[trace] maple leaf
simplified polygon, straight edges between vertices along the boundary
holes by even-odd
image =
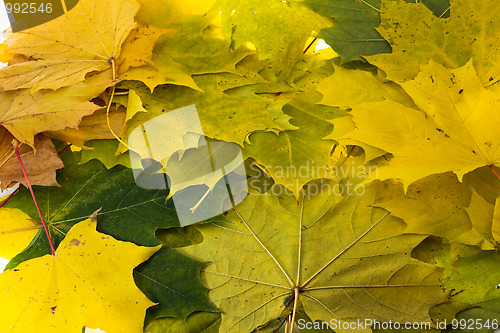
[[[473,171],[465,175],[463,179],[464,183],[469,185],[472,188],[483,198],[491,205],[495,205],[497,198],[500,197],[500,179],[498,179],[492,171],[493,170],[498,173],[500,173],[499,169],[494,166],[492,167],[484,166]]]
[[[334,1],[312,0],[305,0],[303,3],[318,13],[330,18],[335,22],[333,26],[324,28],[320,32],[318,37],[324,39],[342,58],[342,62],[347,62],[355,60],[363,60],[365,56],[383,54],[391,52],[391,45],[379,33],[381,28],[377,28],[381,22],[380,13],[381,0],[340,0]],[[449,6],[448,0],[424,0],[420,2],[431,10],[437,17],[447,17]],[[382,7],[382,21],[385,17],[384,15],[384,7]],[[412,0],[404,0],[407,2],[415,2]]]
[[[245,157],[252,157],[264,165],[276,182],[285,186],[298,196],[303,185],[312,179],[325,178],[327,173],[326,168],[330,161],[330,154],[336,142],[322,139],[332,131],[333,126],[328,120],[345,114],[331,107],[316,105],[309,105],[302,103],[285,105],[284,109],[292,118],[292,123],[300,128],[296,130],[289,130],[283,131],[278,134],[267,132],[259,132],[251,134],[248,139],[249,143],[245,144],[243,152]]]
[[[448,9],[441,14],[450,13],[449,18],[443,19],[437,17],[421,3],[398,1],[387,1],[382,1],[381,16],[382,22],[378,30],[385,39],[389,41],[393,49],[392,54],[383,54],[367,57],[369,62],[384,70],[387,74],[389,79],[399,82],[414,78],[419,71],[419,67],[431,60],[450,68],[457,68],[463,66],[472,58],[474,66],[482,83],[486,85],[492,84],[500,79],[499,54],[499,39],[500,21],[495,13],[499,8],[500,4],[495,1],[484,1],[452,0]]]
[[[98,71],[105,71],[112,68],[112,61],[120,61],[120,47],[136,24],[133,19],[139,7],[135,0],[107,0],[103,1],[89,0],[80,0],[72,10],[53,20],[30,29],[15,33],[7,34],[6,39],[9,52],[24,55],[32,60],[5,67],[0,70],[0,85],[5,90],[12,90],[24,88],[30,88],[32,92],[42,89],[56,89],[77,84],[85,79],[88,73]]]
[[[0,330],[12,332],[29,332],[38,330],[54,332],[81,332],[83,326],[101,328],[109,332],[142,332],[144,316],[147,308],[154,305],[135,285],[132,274],[133,268],[148,259],[158,248],[147,248],[128,243],[118,241],[95,230],[96,224],[89,219],[74,226],[67,234],[54,255],[48,255],[25,262],[14,269],[0,274],[0,287],[2,291],[0,296],[2,316],[0,320]]]
[[[134,270],[134,279],[141,290],[153,301],[160,303],[148,309],[145,322],[145,326],[157,318],[170,317],[185,322],[189,315],[198,311],[210,311],[215,312],[219,311],[209,301],[207,297],[208,289],[202,285],[200,278],[200,270],[205,264],[192,259],[181,254],[177,251],[164,245],[157,253],[151,257],[149,261],[141,265]]]
[[[306,314],[313,320],[328,321],[333,318],[345,321],[354,321],[358,318],[372,318],[382,321],[429,321],[429,308],[446,300],[447,296],[439,286],[440,270],[411,258],[408,252],[426,237],[402,233],[406,225],[399,219],[389,216],[385,210],[372,207],[381,197],[384,187],[381,183],[376,182],[366,188],[365,196],[344,198],[336,197],[329,193],[297,201],[291,196],[287,196],[279,186],[265,194],[250,196],[228,216],[232,223],[207,224],[197,227],[202,233],[205,240],[200,244],[178,250],[200,260],[212,262],[203,270],[202,277],[210,289],[209,297],[222,312],[221,332],[248,332],[280,316],[288,305],[288,301],[294,294]],[[280,190],[278,197],[270,193]]]
[[[96,74],[88,76],[86,80],[69,87],[59,89],[55,91],[47,90],[40,90],[32,95],[27,88],[17,91],[0,92],[0,123],[20,141],[34,147],[34,136],[40,132],[56,130],[61,130],[67,127],[76,128],[83,116],[90,115],[101,107],[89,101],[93,98],[99,96],[106,88],[114,84],[110,70]]]
[[[357,128],[343,137],[358,141],[381,149],[394,155],[388,166],[380,167],[379,172],[380,179],[399,178],[407,186],[414,181],[431,174],[452,171],[456,173],[460,181],[466,173],[482,166],[492,166],[500,163],[500,138],[497,130],[500,120],[490,112],[499,107],[500,102],[495,91],[485,89],[477,77],[471,62],[456,70],[450,70],[433,62],[421,67],[421,71],[415,79],[401,84],[420,110],[412,109],[395,102],[388,100],[382,102],[364,103],[354,107],[351,113]]]
[[[30,147],[22,144],[19,148],[20,155],[30,181],[34,185],[57,186],[56,175],[56,170],[63,168],[64,166],[51,140],[43,134],[39,134],[35,139],[34,147],[36,152]],[[0,127],[0,190],[4,190],[16,181],[27,186],[25,178],[15,154],[12,142],[14,138],[5,128]]]

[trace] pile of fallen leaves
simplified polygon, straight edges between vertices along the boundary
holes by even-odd
[[[45,24],[6,35],[0,58],[9,64],[0,70],[0,189],[21,186],[0,205],[0,257],[11,259],[0,279],[0,332],[81,332],[84,327],[99,328],[107,332],[283,332],[304,331],[298,322],[348,323],[369,320],[390,323],[430,323],[429,331],[490,332],[500,326],[500,96],[500,3],[495,0],[408,1],[398,0],[222,0],[218,1],[184,0],[81,0],[69,12]],[[247,186],[240,187],[244,200],[230,209],[220,192],[227,178],[242,171],[234,165],[223,175],[204,178],[208,161],[193,153],[208,142],[214,149],[230,142],[241,153]],[[194,104],[201,125],[190,131],[169,123],[154,127],[150,121],[174,111],[187,113]],[[179,218],[179,202],[195,213],[210,206],[227,212],[184,228]],[[139,146],[129,139],[146,134],[156,142]],[[366,326],[358,331],[390,332],[379,327]],[[332,47],[316,51],[320,38]],[[228,153],[221,149],[218,161]]]

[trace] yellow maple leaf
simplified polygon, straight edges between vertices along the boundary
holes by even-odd
[[[500,100],[498,92],[491,89],[485,89],[477,75],[471,60],[470,60],[466,65],[455,70],[451,70],[433,62],[421,67],[421,71],[415,79],[401,84],[403,88],[412,98],[420,110],[409,108],[390,100],[381,102],[363,103],[354,107],[351,113],[356,126],[354,130],[344,135],[340,140],[353,140],[367,144],[391,153],[395,156],[388,166],[381,167],[378,172],[380,179],[400,178],[406,186],[416,180],[431,174],[454,171],[461,181],[463,175],[481,166],[500,165],[500,117],[495,110],[500,109]]]
[[[139,6],[135,0],[80,0],[78,4],[69,12],[49,22],[21,32],[6,34],[6,41],[9,53],[23,54],[32,60],[3,68],[0,72],[0,86],[5,90],[12,90],[24,88],[31,88],[32,92],[42,89],[55,89],[73,85],[84,80],[86,75],[93,71],[104,71],[112,66],[112,61],[119,59],[121,46],[130,32],[136,25],[134,17],[138,10]]]
[[[157,251],[159,247],[151,248],[137,246],[131,243],[118,241],[109,236],[95,231],[96,223],[89,219],[74,226],[68,233],[54,255],[49,255],[24,262],[17,267],[0,274],[0,310],[2,314],[0,321],[0,332],[27,333],[25,332],[81,333],[83,326],[102,329],[109,333],[118,332],[142,332],[146,309],[154,304],[135,285],[132,273],[135,267],[146,260]]]

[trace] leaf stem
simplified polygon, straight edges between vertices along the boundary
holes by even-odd
[[[116,76],[115,71],[116,71],[114,58],[111,58],[112,72],[113,85],[110,96],[107,103],[106,112],[106,117],[108,129],[115,138],[128,149],[135,152],[135,150],[131,149],[130,146],[125,143],[113,130],[111,126],[109,114],[111,105],[114,97],[115,95],[116,86],[115,79],[116,81]]]
[[[300,215],[299,234],[298,255],[298,259],[297,276],[296,285],[298,286],[300,285],[301,269],[301,262],[302,242],[302,237],[303,223],[304,207],[305,195],[306,194],[302,193],[301,202],[301,206],[300,211],[301,209]]]
[[[71,147],[71,144],[68,144],[67,146],[58,152],[58,156],[59,155],[61,154],[69,148]]]
[[[500,176],[493,167],[491,164],[489,167],[492,172],[497,178],[499,180],[500,180]]]
[[[294,305],[293,309],[292,316],[291,320],[289,333],[292,333],[293,331],[295,319],[297,308],[299,293],[299,289],[300,288],[296,287],[294,289]]]
[[[306,48],[303,52],[304,55],[314,43],[315,42],[317,41],[317,38],[314,38],[313,40]]]
[[[45,221],[41,212],[35,196],[34,192],[30,183],[23,164],[21,158],[19,151],[19,146],[17,140],[13,140],[13,142],[15,153],[21,168],[29,189],[37,210],[42,223],[46,234],[51,248],[52,254],[53,255],[55,255],[55,249],[51,239],[50,234]]]

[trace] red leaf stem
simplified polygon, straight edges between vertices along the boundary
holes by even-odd
[[[34,192],[30,183],[23,164],[21,158],[19,151],[18,144],[16,140],[14,140],[13,144],[16,155],[26,181],[34,202],[39,215],[41,220],[46,234],[51,248],[52,254],[53,255],[55,255],[55,249],[51,239],[50,234],[45,221],[38,205]]]

